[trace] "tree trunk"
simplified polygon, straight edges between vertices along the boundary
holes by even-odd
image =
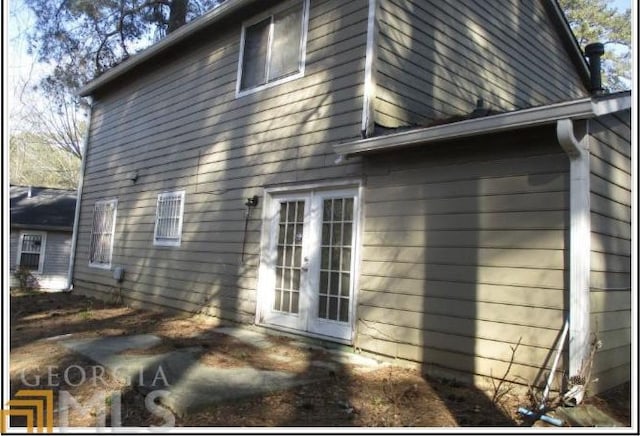
[[[186,19],[188,4],[188,0],[172,0],[170,7],[170,12],[167,31],[168,34],[172,32],[182,26],[186,23]]]

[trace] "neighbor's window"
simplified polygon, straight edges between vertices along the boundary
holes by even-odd
[[[158,195],[154,236],[154,245],[171,246],[179,246],[181,242],[182,219],[183,213],[185,191],[163,193]]]
[[[239,81],[238,92],[253,90],[269,84],[274,84],[286,79],[298,77],[303,73],[306,38],[306,12],[308,8],[308,0],[298,0],[291,2],[287,2],[282,8],[271,11],[269,15],[263,16],[243,26],[242,41],[242,51],[240,61]]]
[[[17,265],[24,267],[33,272],[42,273],[44,260],[44,250],[46,239],[46,233],[40,232],[31,232],[27,233],[21,233],[20,236]]]
[[[117,199],[110,200],[98,201],[95,203],[91,235],[89,259],[89,265],[102,268],[110,268],[111,263],[114,235],[117,206]]]

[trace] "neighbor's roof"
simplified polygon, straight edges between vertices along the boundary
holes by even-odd
[[[241,8],[257,2],[257,0],[227,0],[223,3],[202,16],[179,28],[157,43],[132,56],[125,61],[107,71],[82,87],[79,91],[79,96],[88,96],[146,62],[156,58],[179,43],[188,39],[198,32],[224,19]],[[589,87],[589,72],[587,63],[577,41],[570,28],[557,0],[543,0],[552,22],[558,29],[564,45],[576,66],[585,86]]]
[[[10,186],[10,221],[11,227],[47,230],[67,230],[71,231],[73,227],[76,202],[76,191],[50,188],[17,186]]]
[[[541,106],[470,119],[429,127],[423,127],[411,129],[334,145],[333,148],[337,155],[347,156],[384,151],[394,150],[405,147],[425,145],[442,141],[446,141],[540,126],[552,124],[562,119],[581,120],[589,119],[617,112],[631,108],[631,90],[617,93],[584,98]]]

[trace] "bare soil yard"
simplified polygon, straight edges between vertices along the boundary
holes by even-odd
[[[56,397],[64,390],[80,403],[95,396],[97,392],[120,392],[122,401],[122,426],[160,425],[165,421],[156,414],[150,414],[144,404],[144,393],[96,369],[96,364],[60,345],[59,341],[45,339],[60,335],[69,335],[73,338],[85,338],[149,333],[159,336],[164,342],[145,353],[170,351],[182,347],[202,346],[201,363],[221,367],[249,366],[260,369],[291,371],[301,375],[314,370],[308,362],[322,357],[323,350],[294,345],[291,338],[280,336],[273,339],[274,346],[266,350],[253,347],[234,338],[214,331],[217,325],[213,320],[199,316],[154,313],[100,302],[73,293],[12,293],[10,301],[10,379],[12,397],[20,389],[53,389]],[[492,392],[484,392],[453,380],[424,377],[416,370],[391,365],[369,370],[345,364],[330,373],[329,379],[278,392],[220,404],[184,417],[176,417],[175,426],[270,426],[322,426],[447,427],[470,426],[475,427],[528,426],[516,412],[518,405],[530,406],[527,398],[506,394],[498,401],[491,401]],[[629,385],[615,391],[587,400],[630,426]],[[97,411],[89,413],[69,413],[69,426],[95,426],[99,415]],[[291,359],[274,359],[279,355]],[[57,412],[53,417],[59,426]]]

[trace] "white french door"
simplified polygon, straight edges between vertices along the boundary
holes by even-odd
[[[336,190],[316,190],[294,193],[275,193],[268,195],[265,207],[265,231],[263,235],[263,247],[260,270],[259,297],[259,322],[349,341],[352,336],[357,233],[359,210],[358,189],[341,189]]]

